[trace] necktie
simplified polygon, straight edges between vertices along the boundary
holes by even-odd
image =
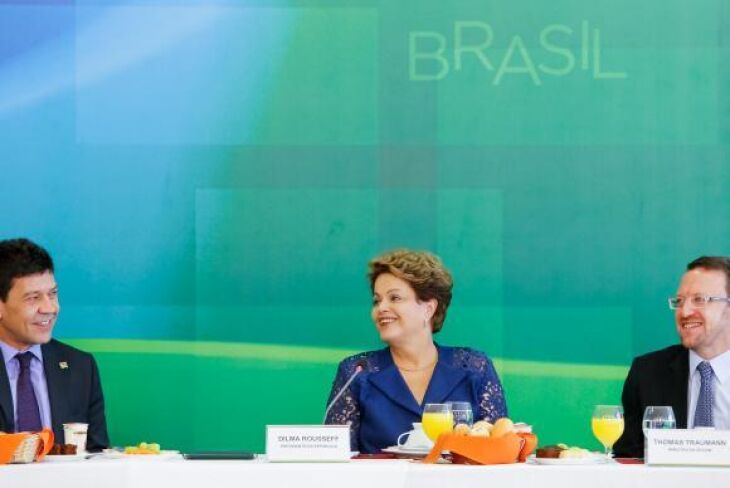
[[[16,357],[20,365],[20,372],[17,381],[16,393],[17,399],[17,405],[16,432],[36,432],[42,430],[39,408],[31,380],[30,369],[30,364],[32,357],[32,352],[18,353]]]
[[[704,361],[699,364],[697,368],[700,373],[701,378],[701,382],[699,394],[695,412],[694,423],[695,427],[714,427],[712,409],[714,398],[714,388],[712,380],[713,370],[709,362]]]

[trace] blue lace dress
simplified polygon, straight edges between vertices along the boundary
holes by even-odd
[[[352,449],[364,453],[373,453],[395,444],[399,434],[412,429],[412,422],[420,422],[423,406],[418,404],[393,361],[388,347],[380,350],[361,353],[347,358],[340,363],[333,384],[328,403],[338,394],[359,365],[364,368],[333,406],[327,415],[325,424],[350,425]],[[498,418],[507,416],[507,408],[504,394],[500,381],[491,361],[486,355],[473,349],[438,346],[438,360],[422,403],[442,403],[450,401],[466,401],[472,404],[475,420],[486,419],[492,422]]]

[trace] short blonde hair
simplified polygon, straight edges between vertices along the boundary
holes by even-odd
[[[442,329],[446,316],[446,312],[452,297],[453,280],[451,274],[438,257],[426,251],[416,251],[405,249],[397,249],[383,254],[371,260],[368,265],[368,278],[373,292],[376,279],[382,274],[389,273],[407,282],[413,289],[419,301],[437,300],[437,306],[432,319],[432,332],[436,333]]]

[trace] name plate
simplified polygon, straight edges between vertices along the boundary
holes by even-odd
[[[678,465],[717,466],[730,466],[730,431],[703,429],[649,429],[646,440],[646,465]]]
[[[348,425],[267,425],[266,446],[267,460],[273,462],[344,462],[349,461],[351,456],[350,445],[350,430]]]

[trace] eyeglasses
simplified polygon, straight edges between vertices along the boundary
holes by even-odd
[[[668,300],[669,308],[672,310],[681,309],[685,304],[688,299],[693,308],[703,308],[710,302],[725,302],[730,303],[730,297],[717,297],[705,295],[694,295],[690,297],[670,297]]]

